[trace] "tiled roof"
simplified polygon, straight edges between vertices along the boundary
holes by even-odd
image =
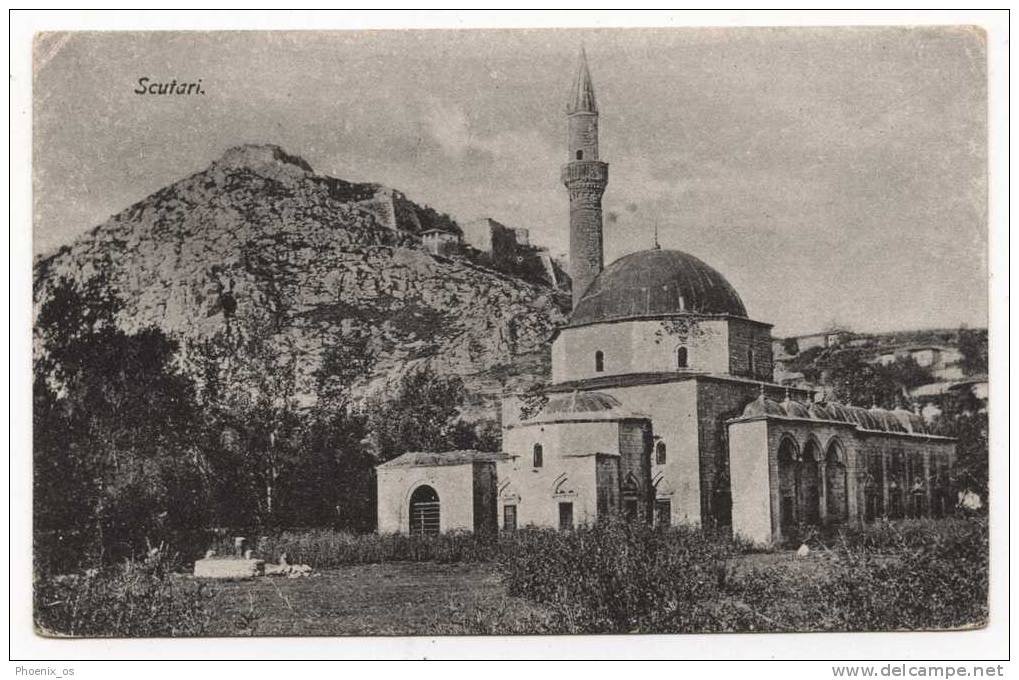
[[[475,450],[454,450],[441,452],[411,452],[405,453],[387,462],[380,464],[376,468],[412,467],[453,466],[471,464],[477,462],[482,462],[504,460],[509,457],[504,453],[494,452],[483,452]]]

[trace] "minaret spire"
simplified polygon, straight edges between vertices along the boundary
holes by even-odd
[[[562,168],[562,180],[568,190],[570,202],[570,244],[569,267],[572,284],[573,305],[574,309],[594,279],[603,269],[602,197],[608,181],[608,164],[599,160],[598,137],[598,111],[585,50],[581,46],[577,75],[566,107],[568,122],[568,161]]]
[[[574,81],[571,98],[567,105],[567,114],[584,113],[598,113],[594,89],[589,70],[585,48],[581,46],[579,58],[578,72]]]

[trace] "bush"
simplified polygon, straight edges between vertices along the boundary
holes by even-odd
[[[454,532],[433,536],[410,536],[398,534],[357,534],[329,529],[310,529],[298,531],[286,531],[260,538],[253,547],[260,558],[276,563],[283,554],[290,564],[306,564],[317,570],[355,564],[366,564],[396,561],[454,563],[492,561],[499,551],[499,543],[494,537],[466,532]],[[219,555],[233,554],[233,538],[222,537],[211,546]]]
[[[209,621],[209,615],[206,608],[210,597],[202,585],[174,576],[172,571],[177,565],[176,560],[168,560],[157,551],[143,561],[127,561],[119,566],[72,575],[37,577],[34,585],[35,621],[40,634],[54,636],[113,637],[195,636],[203,634]]]
[[[985,625],[988,615],[989,561],[988,526],[985,518],[934,521],[924,520],[892,524],[882,523],[848,535],[837,551],[839,559],[830,579],[829,590],[830,606],[840,614],[842,630],[897,630],[942,629]]]
[[[688,529],[653,529],[642,525],[608,524],[566,533],[550,531],[522,531],[500,547],[510,595],[521,596],[543,606],[548,615],[541,620],[542,631],[557,633],[771,631],[856,631],[942,629],[983,624],[987,619],[988,551],[986,519],[913,520],[849,529],[802,560],[788,552],[771,555],[742,555],[737,543]],[[483,630],[498,623],[477,610],[465,617],[467,630]]]
[[[692,606],[716,598],[727,574],[725,559],[733,555],[732,544],[710,538],[701,532],[679,528],[663,529],[614,521],[570,532],[538,531],[520,531],[511,545],[502,551],[509,594],[528,598],[545,606],[550,612],[554,628],[560,632],[577,633],[627,632],[680,632],[698,629],[700,610]]]

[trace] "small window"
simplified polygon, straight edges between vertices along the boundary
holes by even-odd
[[[599,350],[595,352],[595,372],[603,372],[604,368],[604,356],[603,352]]]
[[[755,360],[753,348],[749,349],[747,354],[748,372],[751,376],[755,374]]]
[[[577,150],[576,153],[576,160],[583,160],[583,151],[581,150]]]
[[[671,526],[671,499],[656,499],[655,504],[655,524],[658,526]]]
[[[667,458],[667,454],[666,445],[664,441],[660,441],[656,444],[655,451],[655,463],[658,465],[665,465]]]
[[[503,529],[506,531],[515,531],[517,528],[517,509],[516,505],[504,505],[504,518]]]
[[[676,352],[676,356],[677,368],[681,369],[688,367],[688,351],[685,346],[677,348]]]
[[[543,448],[540,443],[536,443],[533,447],[533,467],[538,468],[543,467]]]
[[[558,504],[559,514],[559,530],[568,530],[573,528],[573,502],[562,502]]]

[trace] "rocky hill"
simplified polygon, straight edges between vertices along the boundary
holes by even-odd
[[[211,346],[223,365],[254,365],[251,354],[268,350],[275,370],[292,372],[297,398],[307,405],[315,400],[315,378],[330,347],[361,342],[374,359],[370,376],[357,384],[356,394],[363,397],[391,382],[410,367],[426,363],[440,373],[462,375],[473,398],[469,419],[493,414],[497,397],[505,387],[546,379],[548,362],[547,337],[564,314],[555,292],[462,260],[435,257],[421,248],[416,233],[437,226],[456,232],[456,223],[392,190],[375,184],[355,184],[315,174],[306,162],[274,146],[235,147],[205,170],[181,180],[132,205],[70,245],[35,261],[35,308],[58,278],[85,279],[102,270],[127,306],[118,321],[126,331],[153,325],[181,341],[181,364],[199,380]],[[240,370],[231,389],[250,390]]]

